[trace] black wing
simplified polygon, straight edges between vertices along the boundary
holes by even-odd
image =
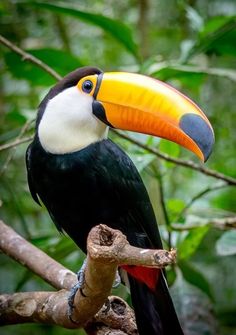
[[[162,248],[162,245],[153,208],[146,189],[140,176],[135,166],[129,157],[115,144],[109,140],[105,140],[100,146],[100,153],[97,157],[97,161],[93,168],[100,170],[96,172],[98,187],[102,192],[103,199],[106,199],[106,206],[111,208],[109,215],[112,217],[115,215],[111,212],[116,208],[117,212],[117,218],[116,222],[117,228],[123,231],[127,236],[130,242],[136,245],[138,239],[138,247],[147,247]]]
[[[26,154],[26,160],[27,176],[29,188],[31,195],[35,202],[41,206],[38,195],[36,189],[34,185],[31,169],[31,144],[30,144],[27,149]]]

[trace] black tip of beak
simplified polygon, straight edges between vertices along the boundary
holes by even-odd
[[[198,146],[202,152],[204,157],[204,162],[206,162],[210,155],[211,154],[214,142],[214,134],[212,130],[208,124],[201,116],[194,114],[189,113],[191,114],[187,114],[183,115],[180,121],[180,127]]]

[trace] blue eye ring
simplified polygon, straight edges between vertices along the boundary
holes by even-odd
[[[92,81],[88,80],[85,80],[82,85],[82,88],[83,92],[88,93],[90,93],[92,91],[93,87],[93,85]]]

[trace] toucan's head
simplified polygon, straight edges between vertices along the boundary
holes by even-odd
[[[158,80],[138,74],[122,72],[112,72],[104,73],[98,69],[90,67],[83,67],[69,74],[51,89],[40,105],[37,123],[37,127],[39,139],[44,149],[52,153],[67,153],[79,150],[94,142],[98,141],[107,137],[108,127],[112,127],[127,130],[158,136],[175,142],[192,151],[204,161],[209,157],[214,141],[214,134],[211,126],[206,116],[195,103],[172,87]]]

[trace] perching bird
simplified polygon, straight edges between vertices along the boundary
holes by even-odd
[[[33,198],[38,203],[43,202],[56,226],[67,233],[84,252],[86,252],[86,238],[92,227],[101,223],[105,224],[124,233],[131,245],[143,248],[162,248],[162,245],[154,213],[149,197],[139,174],[131,160],[117,145],[107,138],[109,127],[135,131],[162,137],[173,141],[189,149],[204,161],[210,155],[214,141],[214,135],[210,124],[203,112],[189,99],[167,84],[145,76],[131,73],[118,72],[104,73],[97,68],[85,67],[76,70],[68,75],[52,88],[40,104],[37,118],[35,138],[28,148],[26,157],[29,187]],[[122,267],[128,274],[131,296],[140,335],[183,335],[167,286],[162,270],[135,266]]]

